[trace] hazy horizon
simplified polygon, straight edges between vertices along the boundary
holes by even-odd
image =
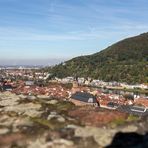
[[[13,66],[22,65],[26,66],[24,65],[31,66],[52,66],[60,63],[65,61],[69,59],[70,58],[50,58],[48,59],[0,59],[0,66]]]

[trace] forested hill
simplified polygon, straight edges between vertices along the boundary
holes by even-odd
[[[58,65],[57,65],[50,70],[50,72],[52,72],[54,76],[61,77],[71,76],[90,77],[97,79],[100,79],[106,81],[115,81],[131,83],[147,83],[148,81],[148,33],[145,33],[138,36],[130,38],[128,38],[117,43],[107,48],[106,49],[92,55],[77,57],[65,62],[64,64],[62,63]]]

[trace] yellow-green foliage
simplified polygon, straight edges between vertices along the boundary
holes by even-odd
[[[135,121],[139,120],[139,117],[134,115],[129,115],[127,119],[127,121],[131,122],[129,121]]]
[[[39,118],[31,118],[31,119],[33,122],[42,126],[49,127],[47,128],[53,129],[51,130],[58,129],[64,127],[64,123],[60,123],[56,120],[54,120],[54,119],[49,121],[45,119]]]
[[[122,118],[119,118],[114,120],[110,123],[110,125],[113,129],[114,128],[121,125],[125,124],[126,120]]]

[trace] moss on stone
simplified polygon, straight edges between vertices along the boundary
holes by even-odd
[[[53,130],[57,129],[62,128],[65,126],[65,123],[60,123],[56,120],[54,119],[52,119],[49,121],[45,119],[37,118],[31,118],[32,121],[42,126],[48,127],[48,128]]]
[[[108,125],[113,128],[114,128],[118,126],[124,125],[126,122],[126,120],[122,118],[119,118],[114,120]]]
[[[66,111],[67,111],[74,108],[76,106],[74,104],[70,102],[63,101],[56,104],[56,106],[57,110]]]
[[[139,116],[133,115],[129,115],[127,119],[128,122],[135,121],[137,121],[141,118]]]

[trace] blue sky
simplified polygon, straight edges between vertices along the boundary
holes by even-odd
[[[81,55],[91,54],[97,52],[118,41],[124,38],[140,34],[144,32],[148,32],[148,0],[0,0],[0,65],[4,63],[10,63],[19,64],[20,61],[34,60],[39,62],[41,60],[44,64],[56,59],[65,59]]]

